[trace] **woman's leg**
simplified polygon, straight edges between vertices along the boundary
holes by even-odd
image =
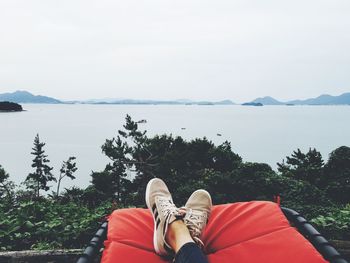
[[[178,220],[171,223],[166,234],[166,240],[167,242],[175,252],[175,263],[208,263],[206,258],[202,251],[198,246],[193,240],[187,227],[182,220]]]
[[[203,242],[199,239],[200,233],[205,225],[208,217],[211,206],[211,198],[203,198],[204,191],[197,191],[191,196],[183,209],[178,209],[174,204],[170,193],[165,183],[161,179],[155,178],[149,181],[146,190],[146,203],[153,216],[154,222],[154,233],[153,242],[156,253],[163,256],[175,255],[175,263],[208,263],[203,253],[194,241],[203,246]]]
[[[167,242],[171,247],[174,251],[176,254],[181,248],[181,247],[187,243],[194,243],[194,242],[191,236],[187,227],[182,220],[177,220],[170,224],[168,230],[166,234],[166,240]]]

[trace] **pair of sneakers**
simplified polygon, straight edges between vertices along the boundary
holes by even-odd
[[[177,208],[174,203],[171,195],[165,183],[160,178],[155,178],[150,180],[146,189],[146,203],[153,216],[154,222],[154,232],[153,241],[155,250],[157,254],[164,256],[174,254],[171,248],[166,242],[165,238],[169,225],[176,220],[183,220],[187,227],[193,240],[202,248],[204,245],[200,238],[202,231],[206,225],[211,211],[212,203],[210,194],[206,191],[201,189],[194,192],[189,198],[184,207]]]

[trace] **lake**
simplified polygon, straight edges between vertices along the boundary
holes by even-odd
[[[350,146],[350,106],[265,106],[261,107],[243,106],[153,105],[86,105],[80,104],[74,105],[22,104],[26,112],[10,113],[0,113],[0,163],[10,175],[11,180],[19,183],[25,179],[28,173],[32,171],[31,165],[33,157],[30,153],[35,135],[39,133],[41,141],[46,143],[45,149],[51,164],[54,168],[53,173],[57,175],[62,162],[70,156],[76,156],[78,169],[75,181],[65,178],[62,185],[66,187],[74,185],[84,187],[89,184],[91,171],[101,171],[109,160],[101,153],[101,146],[106,139],[117,135],[117,130],[122,128],[127,113],[135,120],[147,119],[147,124],[140,124],[142,128],[147,130],[149,135],[168,133],[190,139],[197,137],[206,137],[216,144],[220,144],[226,140],[230,141],[234,152],[238,153],[245,161],[264,162],[270,164],[275,169],[277,163],[298,148],[306,152],[311,146],[320,151],[326,161],[331,151],[342,145]]]

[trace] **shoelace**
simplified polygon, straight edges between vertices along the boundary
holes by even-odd
[[[184,220],[194,241],[202,248],[204,247],[204,243],[203,242],[200,238],[203,227],[207,220],[207,215],[203,212],[190,209],[186,211],[186,215],[184,218]]]
[[[164,233],[166,233],[172,215],[173,216],[177,218],[183,218],[183,214],[181,214],[179,210],[172,201],[171,199],[167,198],[160,197],[158,200],[159,209],[161,214],[163,214],[163,215],[165,219],[165,228]],[[164,248],[166,248],[170,251],[172,251],[172,248],[167,244],[165,240],[165,235],[164,238]]]
[[[164,218],[170,218],[170,215],[175,215],[173,216],[177,217],[182,215],[179,213],[179,210],[171,200],[172,199],[160,197],[158,200],[160,209],[160,211],[164,216]]]

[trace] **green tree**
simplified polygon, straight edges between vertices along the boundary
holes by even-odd
[[[115,191],[118,201],[124,204],[127,200],[135,205],[143,205],[144,201],[144,190],[148,181],[152,178],[159,177],[166,181],[169,186],[176,193],[174,198],[180,200],[186,197],[195,185],[201,185],[204,169],[212,169],[223,173],[231,171],[239,166],[242,161],[241,157],[232,152],[231,146],[229,142],[216,146],[210,141],[205,138],[188,141],[183,140],[183,138],[170,135],[157,135],[153,137],[147,137],[146,132],[139,129],[139,122],[134,122],[128,114],[126,117],[126,123],[123,130],[119,130],[117,137],[106,141],[101,150],[110,158],[111,162],[108,164],[103,172],[92,174],[93,180],[93,184],[99,190],[103,185],[106,194]],[[131,171],[135,177],[132,182],[127,177],[127,171]],[[191,187],[185,187],[181,182],[187,181]]]
[[[92,172],[91,177],[92,175],[92,184],[97,191],[98,191],[100,196],[103,196],[102,200],[107,200],[113,198],[115,198],[115,195],[117,191],[117,183],[113,180],[115,180],[115,176],[110,172],[106,171],[101,171],[103,172]]]
[[[82,197],[85,191],[84,189],[74,186],[73,186],[69,188],[65,188],[60,197],[60,202],[64,204],[71,203],[77,203],[75,204],[83,203]]]
[[[142,195],[147,183],[151,178],[156,177],[162,178],[173,191],[174,201],[183,202],[196,187],[204,186],[203,181],[204,175],[207,170],[224,174],[238,168],[242,162],[241,157],[232,152],[230,144],[227,141],[217,147],[210,141],[205,138],[186,141],[180,137],[174,137],[167,135],[160,135],[147,139],[140,150],[134,150],[134,158],[140,161],[135,163],[136,171],[136,176],[133,182],[135,187],[136,198],[135,203],[140,205],[144,203]]]
[[[216,203],[225,203],[242,201],[261,200],[273,200],[273,196],[277,194],[283,193],[280,178],[282,177],[276,174],[269,165],[262,163],[256,163],[246,162],[248,163],[243,163],[237,168],[229,172],[224,173],[210,169],[205,170],[203,174],[203,180],[205,188],[212,194],[213,202]]]
[[[52,174],[51,172],[53,168],[48,165],[50,161],[48,160],[44,150],[45,143],[40,142],[39,134],[37,134],[34,140],[34,146],[31,153],[34,157],[32,165],[31,166],[36,169],[34,172],[29,174],[25,180],[28,188],[34,191],[36,197],[40,197],[40,190],[48,191],[50,187],[48,184],[53,181],[56,182],[56,178]]]
[[[329,159],[324,168],[324,174],[323,185],[325,185],[326,190],[329,195],[336,201],[340,203],[345,204],[350,203],[350,147],[342,146],[330,153]]]
[[[9,180],[9,175],[1,165],[0,166],[0,198],[4,198],[8,200],[10,204],[12,202],[14,193],[13,191],[14,187],[14,183],[13,182]]]
[[[110,188],[115,189],[115,196],[118,202],[123,202],[123,179],[127,176],[126,172],[129,161],[128,157],[126,155],[129,153],[130,149],[126,142],[122,141],[122,140],[119,136],[110,140],[108,138],[102,148],[103,153],[112,161],[106,165],[103,175],[107,174],[108,176],[104,177],[105,179],[110,178],[105,182],[111,184]],[[94,180],[93,178],[93,183],[96,182],[97,178]],[[102,177],[100,176],[98,178],[99,179]],[[94,173],[92,176],[94,177]]]
[[[115,189],[115,193],[112,197],[115,195],[116,200],[120,203],[125,204],[125,201],[129,193],[128,189],[130,186],[130,181],[127,177],[127,170],[133,169],[134,165],[138,160],[133,159],[133,153],[136,149],[140,149],[145,141],[145,131],[140,131],[138,128],[138,122],[133,121],[129,115],[126,116],[126,124],[123,126],[124,130],[118,130],[118,134],[117,137],[111,139],[107,139],[102,146],[102,152],[112,161],[106,165],[105,170],[101,173],[92,173],[93,180],[93,184],[101,183],[101,177],[108,181],[111,185],[109,188],[110,190]]]
[[[74,180],[76,177],[74,175],[78,168],[76,166],[76,161],[75,163],[76,157],[69,157],[67,161],[63,161],[60,171],[59,177],[58,180],[56,196],[58,199],[59,195],[60,185],[63,178],[66,177],[71,178],[69,179]]]
[[[8,192],[6,187],[6,183],[9,177],[9,175],[1,165],[0,166],[0,196],[1,198],[4,194]]]
[[[277,163],[278,171],[284,176],[290,177],[296,179],[306,181],[314,185],[319,186],[321,182],[323,174],[323,168],[324,162],[320,153],[315,149],[310,149],[306,154],[302,153],[300,149],[298,149],[292,153],[290,157],[288,155],[286,158],[286,162]]]

